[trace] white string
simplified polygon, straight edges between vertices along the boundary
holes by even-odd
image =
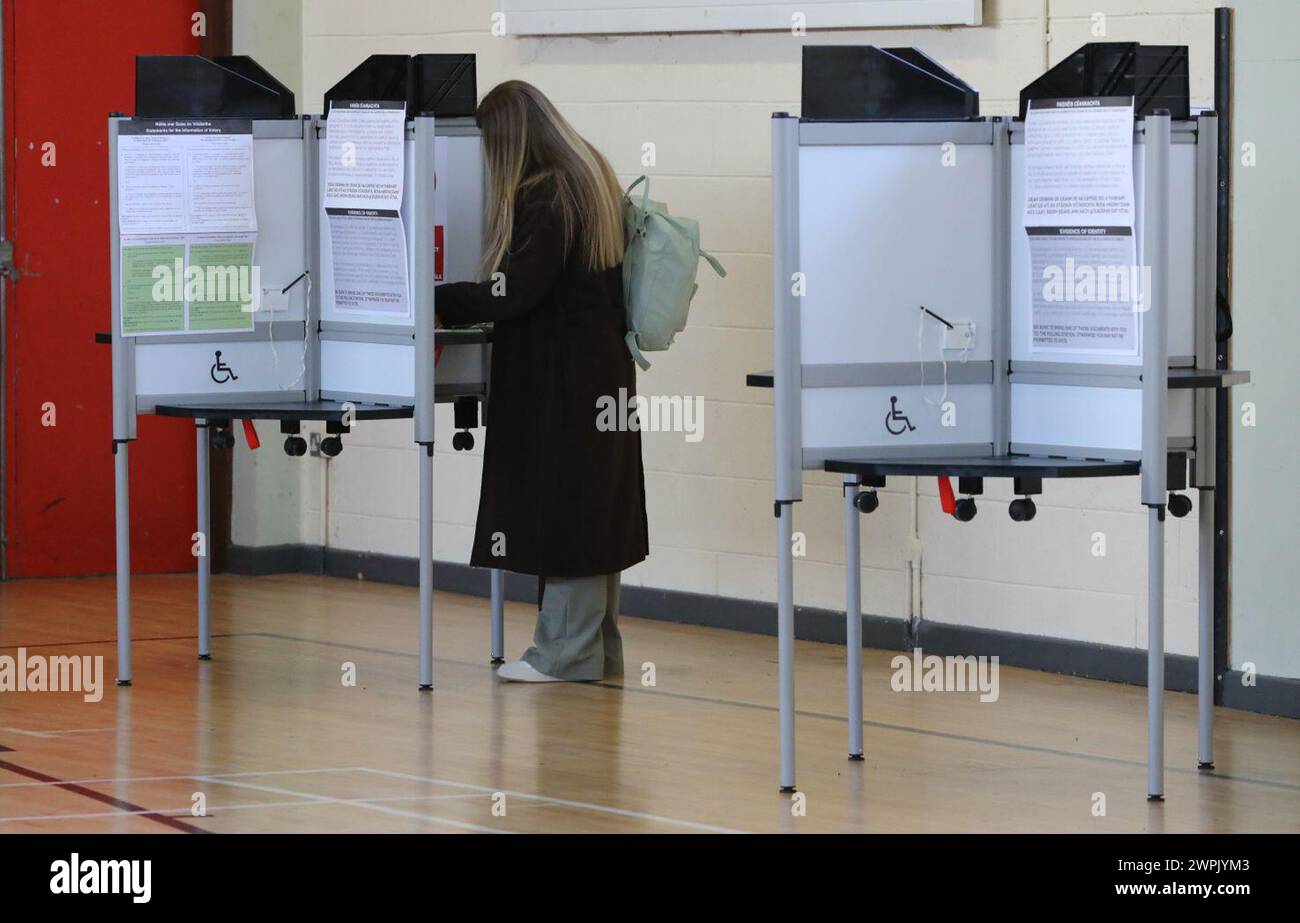
[[[306,319],[309,309],[312,290],[312,278],[309,272],[304,272],[306,287],[304,305],[304,333],[303,348],[300,354],[300,365],[298,373],[294,380],[279,390],[294,391],[302,381],[305,375],[305,361],[308,332]],[[278,372],[279,364],[278,352],[275,347],[274,332],[274,312],[271,312],[272,319],[268,326],[268,337],[272,355],[274,372]]]
[[[946,356],[943,349],[941,338],[938,352],[943,371],[943,388],[941,396],[937,402],[931,400],[925,393],[925,354],[924,349],[925,315],[923,308],[918,316],[918,357],[920,377],[920,390],[924,403],[933,408],[940,409],[947,400],[948,387]]]
[[[920,377],[920,390],[923,401],[929,406],[936,409],[942,409],[947,400],[949,387],[947,367],[947,351],[957,347],[944,347],[943,342],[943,335],[942,331],[937,354],[942,367],[943,385],[941,396],[937,402],[930,399],[925,393],[925,359],[924,340],[926,311],[922,308],[918,316],[918,357]],[[959,361],[965,363],[968,359],[973,337],[960,350]]]

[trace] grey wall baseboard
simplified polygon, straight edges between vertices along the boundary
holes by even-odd
[[[258,576],[282,573],[322,573],[323,549],[318,546],[298,545],[250,546],[230,545],[226,552],[225,572]]]
[[[1001,664],[1087,678],[1145,686],[1146,650],[921,621],[912,627],[905,620],[866,615],[863,619],[864,647],[905,652],[920,646],[926,653],[998,656]],[[411,558],[301,545],[260,546],[231,546],[226,571],[239,574],[305,573],[418,586],[418,561]],[[656,588],[623,586],[620,609],[629,616],[770,635],[776,634],[775,604]],[[1254,712],[1300,719],[1300,679],[1257,675],[1254,686],[1242,686],[1242,674],[1231,670],[1224,679],[1223,706]],[[844,613],[812,607],[795,607],[796,638],[843,645],[847,641]],[[462,564],[435,561],[434,586],[439,590],[486,597],[490,594],[488,571]],[[1167,653],[1165,663],[1166,689],[1178,692],[1196,692],[1196,662],[1194,657]],[[536,603],[537,578],[507,572],[505,587],[507,600]]]
[[[1243,685],[1244,674],[1240,671],[1228,670],[1223,679],[1223,705],[1244,710],[1295,718],[1300,716],[1300,679],[1266,676],[1256,676],[1254,686]]]

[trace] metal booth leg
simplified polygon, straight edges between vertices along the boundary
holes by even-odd
[[[504,571],[494,567],[490,572],[491,618],[491,664],[500,664],[504,662],[503,650],[504,646]]]
[[[1215,547],[1214,520],[1214,492],[1210,489],[1200,489],[1198,493],[1198,606],[1198,768],[1213,769],[1213,741],[1212,734],[1214,683],[1214,652],[1213,629]]]
[[[127,441],[114,441],[115,488],[115,515],[117,658],[117,686],[130,686],[132,681],[131,646],[130,528],[129,513],[129,466]]]
[[[858,485],[857,476],[845,476],[843,490],[843,506],[846,582],[846,632],[848,711],[848,754],[850,760],[859,761],[863,760],[863,684],[860,531],[860,513],[857,507]]]
[[[198,658],[204,661],[211,659],[211,645],[210,641],[211,621],[210,603],[211,593],[211,532],[208,422],[203,419],[196,419],[197,505],[197,529],[202,550],[197,560]]]
[[[795,793],[795,737],[794,648],[792,514],[792,503],[786,502],[777,504],[778,526],[778,634],[779,690],[780,770],[780,786],[783,793]]]
[[[1149,511],[1148,605],[1148,800],[1163,801],[1164,753],[1164,521],[1165,509],[1161,506],[1150,506]]]
[[[419,588],[420,592],[419,651],[419,689],[430,690],[433,683],[432,668],[433,654],[432,621],[433,503],[433,444],[419,446]]]

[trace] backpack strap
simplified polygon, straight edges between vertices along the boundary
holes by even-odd
[[[648,370],[651,364],[644,354],[639,348],[636,341],[637,333],[633,330],[629,330],[625,336],[625,342],[634,360],[642,371]]]
[[[648,211],[649,201],[649,179],[647,175],[641,175],[628,186],[624,193],[627,200],[637,211],[637,227],[643,227]],[[639,205],[632,200],[632,192],[640,183],[644,185]]]
[[[719,277],[726,278],[727,272],[721,263],[713,255],[702,249],[699,252],[701,257],[705,259]]]

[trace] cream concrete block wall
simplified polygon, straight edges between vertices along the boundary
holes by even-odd
[[[1212,97],[1212,0],[986,0],[984,27],[814,32],[802,40],[783,32],[528,38],[491,36],[492,0],[386,0],[359,6],[352,0],[302,0],[303,110],[318,111],[324,91],[370,53],[472,52],[477,55],[480,94],[504,78],[527,79],[549,94],[581,132],[601,148],[625,182],[648,172],[654,195],[701,222],[705,243],[730,269],[724,281],[704,269],[689,328],[638,382],[641,393],[704,396],[704,439],[691,443],[680,433],[647,433],[644,438],[652,557],[627,575],[627,583],[767,601],[775,599],[771,393],[744,387],[745,372],[771,366],[770,113],[798,110],[802,43],[917,45],[980,90],[984,115],[1016,112],[1020,87],[1093,36],[1094,12],[1105,14],[1106,39],[1190,44],[1195,98]],[[1016,526],[1005,516],[1010,483],[990,481],[976,522],[964,525],[940,514],[934,482],[892,479],[877,513],[862,518],[864,607],[866,612],[1133,647],[1145,644],[1145,520],[1134,481],[1048,482],[1035,523]],[[302,488],[304,541],[320,535],[333,547],[411,556],[416,553],[414,452],[408,423],[362,424],[340,458],[328,463],[306,459]],[[840,479],[810,472],[794,526],[806,536],[807,556],[795,562],[797,604],[835,609],[844,605]],[[450,452],[450,414],[438,421],[435,546],[439,560],[467,561],[480,479],[481,444],[472,454]],[[1195,514],[1169,528],[1169,649],[1195,652]],[[642,144],[655,144],[655,165],[642,167]],[[1093,555],[1096,532],[1106,535],[1106,556]],[[914,594],[908,564],[923,575]]]
[[[1295,38],[1300,31],[1300,4],[1287,0],[1234,0],[1236,15],[1234,214],[1234,366],[1252,370],[1252,384],[1233,391],[1231,422],[1234,440],[1232,602],[1230,661],[1235,669],[1246,670],[1248,664],[1266,676],[1300,677],[1300,620],[1296,616],[1294,580],[1300,536],[1300,495],[1295,485],[1300,439],[1295,352],[1300,333],[1295,307],[1300,291],[1295,272],[1295,212],[1300,193],[1295,153],[1300,144],[1300,108],[1293,92],[1300,70]],[[1243,425],[1243,404],[1255,405],[1256,425]],[[1255,165],[1243,163],[1244,144],[1254,145]]]

